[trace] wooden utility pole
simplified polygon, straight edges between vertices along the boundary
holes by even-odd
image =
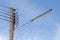
[[[16,20],[15,17],[16,17],[15,14],[15,9],[11,8],[10,9],[10,37],[9,35],[10,39],[8,40],[13,40],[14,36],[14,29],[16,21],[15,23]],[[45,12],[39,15],[28,22],[20,26],[20,27],[30,22],[32,22],[40,17],[41,17],[48,13],[49,12],[53,10],[51,9],[50,9]]]
[[[14,34],[14,22],[15,24],[14,17],[15,16],[14,13],[15,9],[11,8],[10,9],[10,30],[9,34],[10,32],[9,40],[13,40]]]

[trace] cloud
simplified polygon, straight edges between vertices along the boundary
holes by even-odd
[[[41,40],[41,38],[39,34],[37,33],[33,33],[35,34],[31,33],[33,34],[29,33],[26,32],[26,35],[25,32],[24,32],[21,37],[16,38],[15,40],[17,39],[18,40]]]
[[[57,29],[56,32],[56,36],[55,40],[60,40],[60,24],[56,24]]]
[[[6,36],[4,36],[0,34],[0,40],[8,40],[8,37]]]
[[[3,40],[1,36],[0,35],[0,40]]]

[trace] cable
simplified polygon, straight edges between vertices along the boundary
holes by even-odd
[[[5,13],[0,11],[0,13],[2,13],[9,16],[9,14]]]
[[[11,14],[10,16],[12,16],[13,18],[14,16],[16,16],[15,20],[16,19],[16,23],[18,19],[18,17],[17,17],[18,15],[14,15],[13,17]],[[11,17],[3,16],[3,15],[0,15],[1,16],[6,18],[10,18]],[[0,12],[1,13],[5,14],[5,15],[9,15],[9,14],[3,12]],[[12,19],[12,18],[11,19]]]
[[[1,16],[7,18],[14,19],[6,16],[0,15]]]
[[[7,21],[13,22],[13,21],[1,18],[0,19]]]
[[[6,15],[10,16],[14,17],[13,16],[6,13],[0,11],[0,13],[2,13]]]
[[[4,7],[8,9],[11,8],[3,5],[0,5],[2,7]]]
[[[1,15],[0,16],[7,18],[9,18],[9,17]]]
[[[1,18],[0,19],[7,21],[9,21],[9,20]]]
[[[2,9],[0,9],[2,11],[9,13],[9,12]]]
[[[24,28],[21,26],[23,26],[31,22],[32,21],[29,21],[23,24],[18,27],[15,28],[15,30],[19,28]]]

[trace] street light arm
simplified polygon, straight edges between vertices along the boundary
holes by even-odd
[[[23,26],[31,22],[32,22],[38,18],[50,12],[51,11],[53,10],[51,9],[50,9],[45,12],[36,17],[29,21],[23,24],[18,27],[15,28],[15,30],[19,28],[24,28],[21,26]]]
[[[32,21],[33,21],[37,19],[38,19],[38,18],[43,16],[53,10],[51,9],[48,10],[36,17],[31,20]]]

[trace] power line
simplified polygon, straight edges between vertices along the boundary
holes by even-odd
[[[9,17],[1,15],[0,16],[1,16],[5,18],[9,18]]]
[[[7,18],[14,19],[6,16],[0,15],[1,16]],[[8,19],[4,19],[2,18],[0,19],[6,20]],[[19,20],[14,21],[17,22]],[[11,22],[12,22],[12,21],[11,20]],[[17,24],[17,23],[16,22],[16,24]]]
[[[9,21],[9,20],[1,18],[0,19],[2,20]]]
[[[6,16],[0,15],[1,16],[7,18],[13,19],[15,18],[11,18]]]
[[[0,10],[0,13],[2,13],[8,16],[12,16],[13,18],[13,16],[8,14],[4,12],[1,12]],[[14,16],[15,16],[15,15],[14,14]]]
[[[11,8],[3,5],[0,5],[2,7],[4,7],[8,9]]]
[[[10,16],[13,17],[15,16],[15,24],[17,28],[18,24],[18,19],[19,21],[18,17],[17,12],[16,13],[15,12],[13,16],[11,14]],[[1,16],[3,17],[13,19],[11,18],[6,16],[0,15]],[[0,12],[1,13],[2,13],[9,16],[9,15],[9,14],[2,12]]]
[[[2,9],[0,9],[2,11],[9,13],[9,12]]]
[[[9,16],[10,15],[4,12],[1,12],[0,10],[0,13],[2,13]]]
[[[21,26],[23,26],[31,22],[32,21],[29,21],[23,24],[18,27],[15,28],[15,30],[19,28],[24,28]]]

